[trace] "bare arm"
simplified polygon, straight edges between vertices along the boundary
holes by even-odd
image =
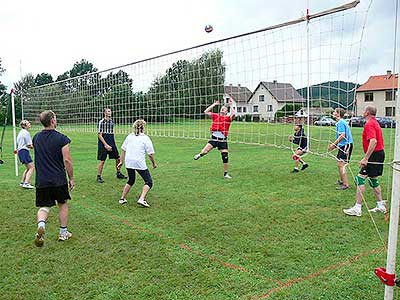
[[[208,107],[206,109],[204,112],[206,114],[210,114],[210,111],[217,105],[219,105],[219,101],[217,99],[215,102]]]
[[[156,168],[157,166],[154,156],[154,153],[150,154],[148,154],[148,156],[150,160],[152,163],[153,168]]]
[[[124,150],[123,149],[120,157],[120,161],[117,166],[118,169],[120,169],[123,165],[125,161],[126,151]]]
[[[373,152],[374,152],[375,149],[377,144],[377,140],[375,138],[371,138],[373,139],[370,139],[368,148],[366,153],[365,154],[364,158],[368,160]]]
[[[72,159],[70,153],[70,149],[69,144],[68,144],[63,147],[62,148],[62,152],[64,164],[69,180],[70,189],[72,190],[74,187],[73,167],[73,164]]]
[[[374,138],[373,138],[369,140],[369,145],[364,157],[360,162],[360,166],[362,167],[366,166],[371,155],[375,149],[377,144],[377,140]]]
[[[338,144],[344,139],[345,139],[345,133],[341,133],[337,139],[332,143],[329,145],[328,150],[332,150],[335,149]]]
[[[229,99],[229,105],[231,109],[230,113],[230,117],[232,121],[235,117],[236,113],[236,106],[232,99]]]

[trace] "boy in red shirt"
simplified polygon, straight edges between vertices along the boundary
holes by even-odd
[[[212,120],[212,124],[210,129],[211,133],[211,138],[201,152],[194,156],[194,160],[197,160],[205,155],[214,148],[218,148],[220,150],[224,168],[224,179],[229,179],[233,178],[228,174],[228,146],[227,139],[229,132],[229,128],[231,123],[235,116],[235,111],[232,105],[232,101],[229,102],[229,106],[231,106],[231,113],[232,114],[228,115],[228,107],[224,105],[221,107],[219,115],[210,111],[217,105],[219,105],[219,101],[216,101],[206,109],[204,113],[210,116]]]
[[[385,204],[382,198],[381,188],[378,179],[383,173],[383,165],[385,157],[384,148],[384,143],[381,128],[375,117],[376,113],[376,108],[372,106],[367,106],[363,115],[367,121],[364,127],[362,135],[363,149],[365,154],[363,159],[360,162],[360,170],[355,179],[357,185],[356,202],[354,206],[348,209],[343,209],[344,214],[361,217],[361,207],[363,198],[363,194],[365,190],[365,183],[367,179],[369,185],[373,188],[377,202],[377,206],[369,211],[376,212],[386,213],[387,211]]]

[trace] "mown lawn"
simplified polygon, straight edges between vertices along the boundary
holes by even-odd
[[[223,180],[220,154],[215,151],[195,162],[192,157],[205,145],[206,139],[183,139],[152,136],[159,168],[152,170],[154,186],[148,197],[151,209],[137,207],[136,202],[142,183],[140,177],[130,193],[127,206],[119,206],[118,201],[124,182],[115,178],[114,162],[108,161],[104,173],[105,184],[96,184],[96,133],[65,132],[70,137],[75,170],[76,189],[72,193],[69,230],[74,234],[72,240],[62,243],[56,241],[58,232],[57,208],[52,210],[48,223],[44,248],[37,248],[32,244],[36,226],[36,209],[34,205],[34,191],[20,189],[19,177],[15,177],[11,141],[11,129],[7,128],[3,157],[5,164],[0,166],[0,216],[1,228],[0,299],[243,299],[382,299],[384,288],[373,273],[374,267],[385,266],[386,254],[382,243],[364,206],[362,218],[346,217],[341,210],[353,204],[355,188],[345,191],[336,191],[337,170],[335,161],[327,157],[312,155],[305,156],[311,167],[300,174],[291,174],[293,163],[290,150],[238,143],[230,143],[231,180]],[[361,157],[360,129],[354,129],[356,148],[351,166],[352,172],[357,172],[357,162]],[[381,234],[386,241],[388,224],[380,214],[373,217]],[[332,128],[315,128],[315,138],[332,136]],[[386,197],[391,170],[388,166],[381,181]],[[366,197],[369,207],[374,205],[373,194],[368,190]],[[232,140],[238,139],[235,135],[241,123],[232,128]],[[388,148],[391,132],[388,128],[385,132]],[[117,145],[121,144],[125,135],[117,134]],[[149,133],[157,134],[158,128],[149,126]],[[285,127],[279,137],[292,131]],[[273,137],[268,135],[264,139],[273,141]],[[324,152],[321,141],[319,153]]]

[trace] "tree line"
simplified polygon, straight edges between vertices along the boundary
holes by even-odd
[[[137,118],[143,118],[147,121],[154,122],[165,122],[174,121],[178,118],[201,118],[206,107],[216,99],[222,98],[224,92],[225,70],[222,50],[211,50],[192,60],[178,60],[170,65],[164,72],[155,77],[146,90],[139,90],[135,81],[140,82],[140,74],[128,73],[130,70],[123,68],[105,73],[99,73],[96,67],[85,59],[75,63],[72,69],[63,73],[54,81],[51,74],[43,73],[35,75],[27,74],[14,85],[19,104],[22,96],[23,106],[29,111],[38,114],[41,110],[52,109],[57,113],[59,122],[76,124],[97,122],[104,107],[108,106],[114,109],[114,117],[129,122]],[[25,114],[31,118],[34,116]]]

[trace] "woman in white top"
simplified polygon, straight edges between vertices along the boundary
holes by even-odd
[[[133,132],[127,136],[121,147],[122,151],[121,160],[118,166],[119,170],[125,162],[128,175],[128,181],[123,190],[119,203],[123,205],[127,203],[126,197],[135,181],[135,171],[141,176],[144,181],[144,185],[139,199],[137,203],[145,207],[149,207],[150,206],[145,199],[146,195],[153,185],[151,175],[146,164],[146,154],[148,155],[154,169],[157,167],[154,157],[154,148],[152,142],[148,136],[144,134],[146,122],[140,119],[133,122]]]
[[[31,123],[27,120],[22,120],[20,123],[21,128],[22,128],[17,137],[17,154],[19,159],[21,163],[25,165],[26,169],[22,175],[20,186],[27,189],[32,189],[35,187],[31,185],[31,178],[33,174],[34,170],[34,166],[33,161],[30,155],[29,150],[33,148],[32,138],[28,130],[31,128]]]

